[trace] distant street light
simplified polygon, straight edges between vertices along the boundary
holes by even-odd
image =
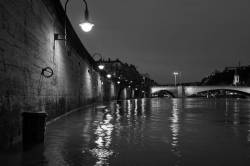
[[[107,78],[111,78],[112,77],[111,74],[107,74]]]
[[[105,66],[101,63],[102,61],[102,55],[99,53],[94,53],[92,56],[95,61],[99,61],[99,63],[98,67],[100,70],[104,70]],[[96,56],[99,56],[99,59],[95,59]]]
[[[178,74],[179,76],[179,73],[177,72],[173,72],[174,77],[175,81],[175,87],[176,85],[176,78]]]
[[[102,64],[98,65],[98,68],[101,70],[105,69],[104,68],[104,66],[105,65]]]

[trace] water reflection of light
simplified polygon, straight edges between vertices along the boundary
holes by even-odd
[[[145,113],[144,115],[145,109],[145,99],[142,99],[141,102],[141,108],[142,114],[144,117]]]
[[[120,116],[122,110],[120,109],[122,108],[120,103],[116,103],[115,114],[115,118],[116,116],[115,120],[116,128],[118,128],[118,130],[115,130],[115,133],[117,137],[120,137],[120,133],[121,129],[120,131],[121,126],[120,119],[122,118],[121,115]]]
[[[173,100],[173,107],[172,112],[171,123],[170,128],[171,126],[172,136],[172,140],[173,140],[172,144],[175,148],[176,144],[177,146],[178,140],[179,126],[178,121],[179,123],[178,111],[177,104],[176,100]]]
[[[234,101],[233,105],[234,103],[233,108],[233,123],[234,125],[238,125],[240,121],[239,120],[239,108],[238,101]]]
[[[116,118],[116,122],[118,123],[121,117],[120,115],[120,111],[121,107],[120,104],[116,104],[116,108],[115,112]]]
[[[138,99],[135,99],[134,102],[135,102],[134,105],[135,106],[134,111],[134,115],[137,115],[138,107]]]
[[[250,126],[250,110],[249,112],[250,105],[248,100],[246,106],[246,107],[248,111],[247,112],[248,122],[247,120],[248,128],[248,132],[247,139],[249,143],[250,141],[250,128],[249,130]]]
[[[127,118],[130,119],[131,117],[131,113],[132,107],[129,99],[127,102],[127,112],[128,110],[127,114]]]
[[[178,150],[179,138],[180,125],[179,122],[180,121],[179,118],[179,111],[180,111],[178,107],[178,104],[181,104],[177,102],[179,101],[175,99],[173,99],[172,117],[171,115],[170,119],[170,127],[172,134],[172,139],[171,143],[172,147],[172,151],[178,156],[180,156],[180,151]]]
[[[225,123],[227,124],[228,123],[229,115],[228,111],[229,103],[227,97],[226,99],[226,103],[225,116]]]
[[[113,156],[113,152],[110,148],[110,144],[111,146],[112,139],[111,135],[114,128],[113,124],[111,124],[111,120],[114,118],[110,115],[112,114],[108,114],[104,115],[104,120],[101,122],[99,124],[95,132],[96,137],[96,141],[95,142],[97,146],[93,149],[91,151],[93,155],[97,158],[96,166],[104,165],[108,165],[107,161],[112,154]]]

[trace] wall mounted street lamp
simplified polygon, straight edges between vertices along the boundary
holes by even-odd
[[[102,65],[102,59],[103,59],[101,54],[99,53],[94,53],[92,56],[95,61],[99,61],[99,63],[98,67],[100,70],[104,70],[105,67],[103,63]],[[97,59],[94,58],[97,56],[99,56],[99,58]]]
[[[102,70],[105,68],[103,64],[99,64],[101,65],[98,65],[98,67],[101,71]]]
[[[89,20],[89,13],[88,6],[86,0],[82,0],[85,6],[84,16],[85,20],[86,21],[80,24],[79,25],[84,32],[88,32],[91,31],[94,25],[95,24],[90,23]],[[67,7],[69,0],[68,0],[65,2],[64,9],[64,34],[54,34],[54,40],[64,40],[65,42],[65,47],[67,44]]]
[[[175,87],[176,85],[176,78],[178,74],[179,76],[179,73],[177,72],[173,72],[174,77],[175,81],[174,79],[175,83]]]

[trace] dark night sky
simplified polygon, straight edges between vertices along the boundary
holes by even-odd
[[[199,81],[205,76],[217,69],[221,70],[227,66],[237,66],[239,60],[242,65],[250,65],[250,0],[87,0],[89,7],[91,18],[95,25],[94,29],[89,33],[85,33],[81,31],[78,24],[83,20],[83,7],[82,0],[71,0],[68,6],[68,15],[75,29],[88,51],[92,54],[96,52],[100,53],[106,58],[119,59],[125,62],[133,64],[138,67],[138,70],[143,73],[149,73],[151,77],[160,83],[173,83],[172,71],[178,71],[182,73],[182,81],[186,82]],[[66,0],[60,0],[64,3]]]

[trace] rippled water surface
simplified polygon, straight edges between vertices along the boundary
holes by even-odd
[[[107,105],[107,109],[104,110],[95,106],[83,109],[59,120],[47,126],[45,146],[36,150],[31,153],[24,154],[20,157],[23,165],[75,166],[101,165],[126,166],[146,166],[161,165],[176,166],[174,165],[191,166],[227,166],[250,165],[250,100],[248,99],[186,99],[143,99],[114,102]]]

